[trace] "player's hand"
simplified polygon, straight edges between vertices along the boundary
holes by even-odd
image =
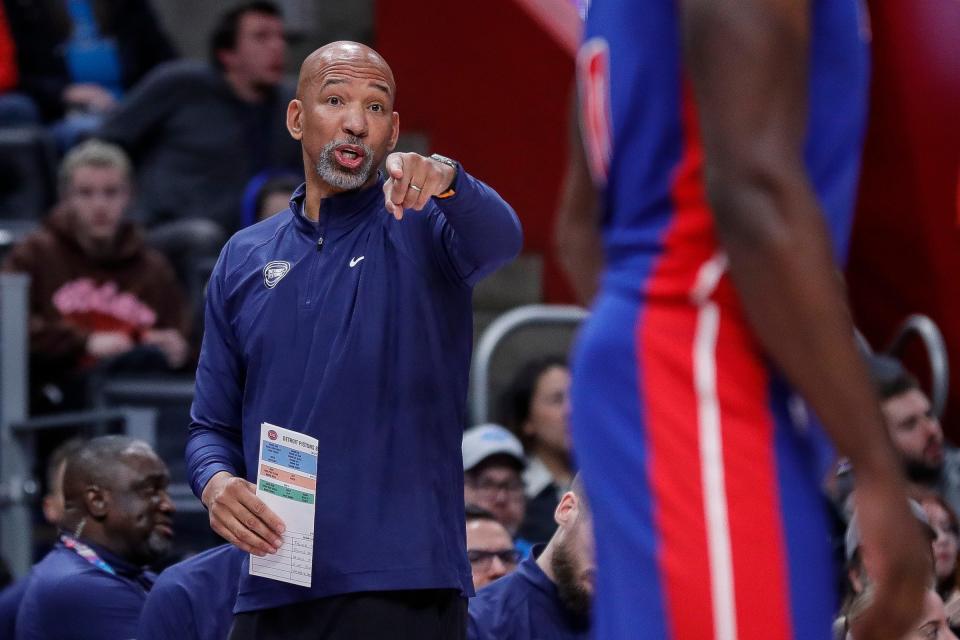
[[[432,196],[436,196],[448,190],[456,176],[454,168],[448,165],[420,155],[416,153],[408,153],[394,152],[386,158],[386,169],[389,177],[384,185],[385,207],[398,220],[402,219],[405,209],[422,210]]]
[[[873,599],[866,611],[853,622],[853,636],[858,640],[896,640],[903,637],[921,616],[924,594],[931,584],[933,569],[930,554],[930,543],[923,534],[921,525],[912,514],[900,479],[888,469],[885,474],[893,477],[865,478],[859,473],[855,498],[855,511],[861,533],[863,565],[874,586]]]
[[[263,501],[256,496],[254,484],[223,471],[214,475],[207,484],[203,491],[201,500],[208,510],[211,528],[230,543],[247,552],[260,556],[275,553],[282,544],[281,536],[285,529],[283,521],[270,510]]]

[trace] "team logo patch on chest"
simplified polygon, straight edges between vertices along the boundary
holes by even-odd
[[[270,261],[263,269],[264,284],[269,289],[274,288],[279,282],[289,271],[291,267],[290,263],[286,261]]]

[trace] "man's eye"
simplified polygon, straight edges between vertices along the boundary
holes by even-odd
[[[379,112],[383,111],[383,109],[382,105],[378,104],[374,104],[370,106],[371,110],[375,112]]]
[[[335,106],[338,106],[343,103],[341,101],[338,97],[334,96],[333,96],[327,99],[328,104]]]

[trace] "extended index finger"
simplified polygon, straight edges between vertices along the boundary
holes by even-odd
[[[281,535],[285,529],[285,523],[259,498],[255,495],[255,489],[254,484],[244,481],[244,490],[238,491],[238,498],[239,502],[271,529],[276,535]]]
[[[403,161],[400,153],[392,153],[386,158],[385,166],[389,176],[397,180],[401,179],[403,176]]]
[[[400,170],[396,173],[391,172],[392,184],[388,198],[392,203],[401,209],[407,194],[412,176],[412,171],[405,170],[402,163],[402,159],[399,154],[395,154],[390,157],[394,158],[396,163],[400,163]]]

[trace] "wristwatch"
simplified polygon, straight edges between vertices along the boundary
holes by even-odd
[[[451,167],[454,169],[454,177],[446,190],[434,197],[442,199],[455,195],[454,187],[459,171],[459,166],[457,162],[440,154],[434,153],[429,157],[433,160]]]

